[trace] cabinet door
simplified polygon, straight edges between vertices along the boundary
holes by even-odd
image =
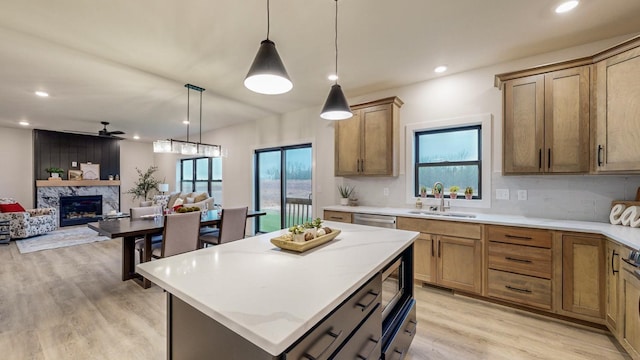
[[[599,319],[604,319],[605,264],[604,245],[604,239],[569,235],[563,235],[562,240],[563,249],[562,262],[563,281],[562,286],[563,310]]]
[[[435,249],[435,235],[421,233],[414,243],[414,279],[420,281],[432,283],[436,282],[435,274],[436,272]]]
[[[625,269],[623,276],[623,288],[624,296],[623,300],[624,314],[624,327],[622,337],[623,341],[623,345],[634,359],[640,358],[640,275],[635,275],[632,271],[636,270],[632,268],[629,270]]]
[[[620,261],[621,247],[613,241],[607,241],[606,280],[606,298],[605,303],[606,313],[606,322],[609,329],[614,335],[618,335],[620,330],[618,326],[620,313],[618,304],[620,284]]]
[[[542,172],[542,156],[544,137],[544,75],[536,75],[507,81],[505,85],[503,140],[503,173],[507,174],[528,173],[537,173]]]
[[[481,266],[482,262],[481,241],[477,240],[445,236],[437,236],[437,283],[443,286],[451,288],[479,294],[481,291]]]
[[[392,113],[392,104],[385,104],[361,109],[362,135],[363,140],[361,158],[362,158],[361,171],[363,175],[393,175],[393,167],[394,145],[393,141],[394,133]]]
[[[543,167],[545,172],[566,173],[589,172],[589,108],[590,104],[589,93],[590,70],[589,66],[584,66],[550,73],[545,75],[545,120],[544,131],[545,137],[543,155]]]
[[[640,119],[640,86],[640,48],[636,48],[602,61],[596,64],[596,129],[595,154],[595,171],[635,171],[640,170]]]
[[[352,119],[342,120],[334,122],[335,126],[335,176],[348,176],[359,175],[360,165],[361,141],[361,118],[359,110],[354,110]]]

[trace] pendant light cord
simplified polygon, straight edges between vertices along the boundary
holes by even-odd
[[[190,118],[190,105],[189,107],[190,101],[190,90],[187,86],[188,93],[187,112],[187,142],[189,142],[189,136]]]
[[[202,92],[200,92],[200,123],[199,128],[200,126],[199,137],[199,143],[202,143],[202,137],[201,139],[202,131]]]
[[[269,39],[270,27],[270,2],[271,1],[267,0],[267,34],[266,38],[267,40]]]
[[[336,77],[335,84],[339,83],[338,82],[338,0],[335,0],[335,42],[335,73]]]

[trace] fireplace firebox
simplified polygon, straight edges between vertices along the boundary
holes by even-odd
[[[66,226],[85,224],[91,222],[99,220],[102,214],[102,195],[93,195],[89,196],[64,196],[60,197],[60,220],[59,222],[61,227]]]

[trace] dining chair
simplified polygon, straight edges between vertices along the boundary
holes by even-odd
[[[222,209],[219,231],[200,235],[199,239],[202,245],[217,245],[239,240],[244,238],[246,233],[246,223],[248,207],[241,207],[239,208],[234,208]]]
[[[152,256],[156,258],[162,258],[187,252],[197,250],[199,246],[199,235],[200,221],[201,217],[200,212],[191,212],[187,213],[168,214],[164,218],[163,240],[161,247],[153,249]]]
[[[158,213],[162,209],[157,209],[157,207],[151,206],[146,207],[136,207],[130,208],[129,212],[131,220],[141,220],[145,216],[154,215]],[[144,237],[136,238],[135,244],[135,248],[138,252],[139,256],[139,263],[143,263],[144,243]],[[162,235],[153,235],[151,240],[152,246],[152,251],[154,247],[159,248],[161,245],[162,239]]]

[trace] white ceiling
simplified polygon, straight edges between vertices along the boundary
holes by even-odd
[[[100,121],[110,121],[110,130],[124,130],[126,139],[137,133],[146,140],[184,136],[186,129],[180,122],[186,118],[187,90],[182,86],[188,82],[205,88],[203,104],[203,132],[218,128],[311,106],[321,108],[331,83],[326,79],[334,67],[333,36],[334,0],[271,0],[271,39],[275,42],[295,87],[288,94],[272,96],[252,93],[243,86],[244,77],[266,33],[266,0],[120,0],[98,1],[66,0],[1,0],[0,5],[0,126],[18,127],[18,120],[28,120],[34,128],[58,130],[96,131],[101,128]],[[340,83],[348,97],[422,81],[435,77],[433,67],[448,64],[449,74],[640,31],[640,0],[582,0],[580,6],[570,14],[556,15],[552,10],[561,0],[341,0],[339,4]],[[198,93],[191,92],[192,122],[198,123]],[[47,90],[51,95],[48,99],[33,96],[34,90]]]

